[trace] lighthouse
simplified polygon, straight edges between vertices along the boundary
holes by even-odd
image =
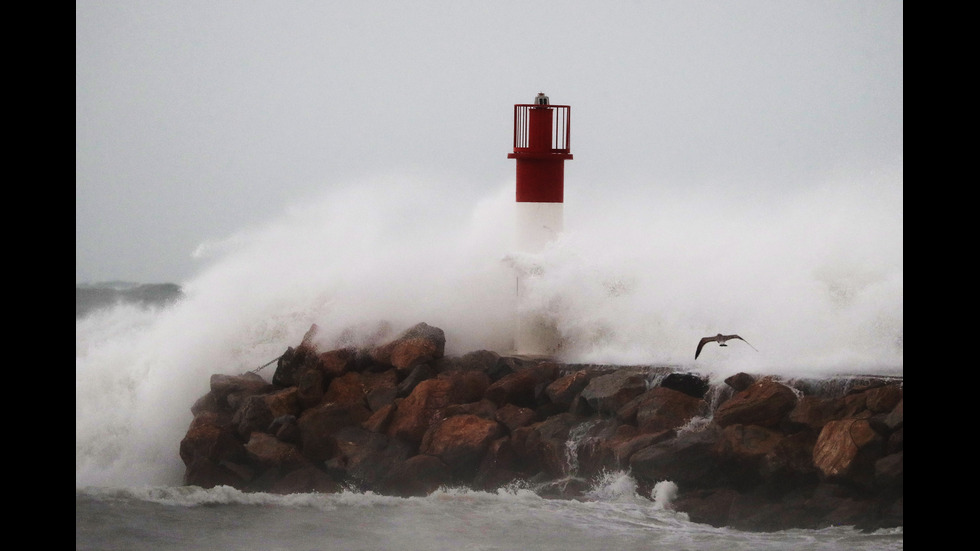
[[[548,96],[540,92],[531,104],[518,104],[514,106],[513,152],[507,157],[516,160],[516,248],[523,253],[537,253],[544,249],[545,245],[556,238],[563,229],[564,161],[574,158],[570,152],[570,105],[551,105]],[[519,312],[514,346],[516,353],[528,355],[554,355],[559,346],[554,320],[550,320],[542,313],[526,313],[521,307],[527,278],[534,275],[519,270],[517,278],[517,291]]]

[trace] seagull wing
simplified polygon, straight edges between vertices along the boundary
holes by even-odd
[[[697,359],[703,347],[707,342],[711,342],[717,339],[714,337],[705,337],[700,340],[696,350],[695,359]]]
[[[741,337],[737,335],[732,335],[731,338],[736,338],[745,342],[754,350],[759,351],[753,347],[750,343]]]

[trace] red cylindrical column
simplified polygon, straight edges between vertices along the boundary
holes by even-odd
[[[563,181],[564,173],[563,160],[529,159],[518,159],[516,170],[516,202],[563,203]]]
[[[550,106],[536,105],[529,109],[528,134],[528,149],[535,152],[549,152],[552,147],[552,136],[551,131],[553,124],[553,110]]]

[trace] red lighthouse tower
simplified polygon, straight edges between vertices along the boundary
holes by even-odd
[[[570,132],[570,105],[550,105],[549,98],[543,93],[538,93],[533,104],[519,104],[514,106],[514,136],[513,151],[508,157],[516,160],[516,200],[518,204],[518,245],[527,252],[537,252],[548,241],[554,238],[562,229],[564,189],[564,161],[573,159],[569,144]]]
[[[508,154],[508,158],[517,159],[516,202],[563,203],[563,193],[564,161],[573,159],[569,149],[570,105],[550,105],[548,97],[542,92],[536,96],[534,104],[519,104],[514,106],[514,134],[513,153]]]
[[[551,105],[548,97],[543,93],[539,93],[532,104],[518,104],[514,106],[514,126],[513,151],[508,157],[516,160],[516,244],[519,250],[526,253],[539,253],[548,242],[554,240],[563,229],[564,161],[573,159],[569,144],[570,130],[570,105]],[[531,355],[550,355],[556,353],[558,340],[554,322],[528,311],[525,304],[519,304],[518,328],[515,343],[516,352]],[[523,301],[526,274],[518,270],[518,301]]]

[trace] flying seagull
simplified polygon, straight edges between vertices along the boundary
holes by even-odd
[[[711,337],[705,337],[700,340],[696,350],[695,359],[698,357],[704,345],[709,342],[718,342],[721,347],[727,346],[726,341],[733,339],[737,339],[741,340],[757,351],[753,346],[738,335],[735,334],[731,335],[723,335],[719,333],[715,336]]]

